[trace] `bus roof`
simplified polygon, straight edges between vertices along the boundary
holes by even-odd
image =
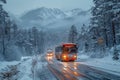
[[[73,46],[77,44],[74,43],[64,43],[63,46]]]

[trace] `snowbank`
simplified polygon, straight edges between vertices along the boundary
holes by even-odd
[[[16,80],[32,80],[32,76],[31,67],[32,67],[31,62],[32,62],[32,58],[27,58],[29,59],[19,61],[5,62],[0,62],[0,73],[4,72],[2,70],[6,68],[8,66],[12,66],[16,65],[17,66],[17,70],[20,72],[16,75],[18,79]],[[13,78],[12,80],[14,80]]]
[[[115,61],[113,60],[111,54],[110,56],[100,59],[90,59],[85,62],[81,62],[81,63],[92,66],[92,67],[102,70],[112,73],[118,75],[120,75],[120,61]]]
[[[31,70],[32,66],[31,63],[32,65],[31,61],[32,63],[32,59],[29,59],[25,61],[20,63],[20,66],[19,64],[18,68],[20,72],[20,76],[21,78],[17,80],[32,80],[32,74]]]
[[[1,73],[1,69],[2,69],[8,66],[9,65],[15,65],[19,63],[19,61],[13,61],[9,62],[3,61],[1,62],[0,63],[0,71]]]
[[[78,55],[77,61],[85,61],[89,59],[89,56],[82,54],[83,55]]]

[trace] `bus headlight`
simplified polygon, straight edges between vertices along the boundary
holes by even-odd
[[[65,58],[66,58],[66,55],[62,56]]]
[[[77,58],[76,54],[75,56],[74,54],[74,58]]]
[[[66,59],[68,57],[65,55],[63,55],[63,58]]]

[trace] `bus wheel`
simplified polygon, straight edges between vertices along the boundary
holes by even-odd
[[[74,62],[76,60],[71,60],[69,61]]]
[[[70,60],[72,62],[75,60]]]
[[[57,58],[57,60],[61,60],[59,59]]]
[[[64,62],[64,60],[59,60],[62,62]]]

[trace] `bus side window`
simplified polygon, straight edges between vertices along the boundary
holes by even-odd
[[[55,48],[55,52],[60,53],[58,52],[62,52],[62,48],[63,47],[59,46]]]

